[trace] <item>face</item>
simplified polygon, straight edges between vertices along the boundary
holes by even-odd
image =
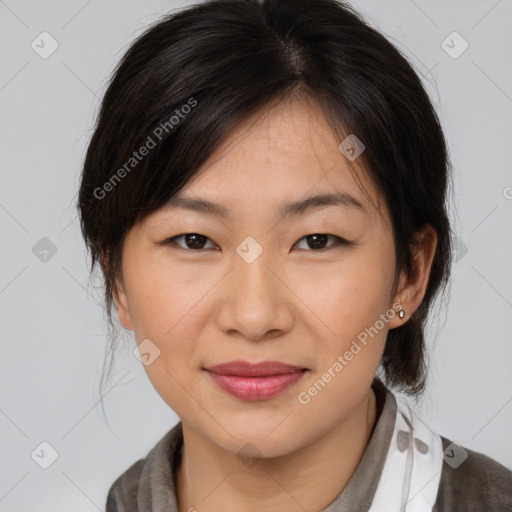
[[[122,324],[135,332],[137,343],[145,342],[148,377],[159,394],[188,427],[225,450],[236,452],[249,441],[267,456],[283,455],[308,445],[345,421],[367,395],[382,355],[388,330],[399,325],[396,297],[391,296],[395,267],[395,250],[388,210],[371,181],[361,172],[359,178],[373,201],[369,200],[352,175],[335,137],[318,110],[304,103],[286,102],[264,115],[254,116],[240,125],[179,194],[184,199],[209,201],[219,206],[217,214],[210,208],[194,209],[191,201],[163,207],[128,232],[122,253],[122,277],[116,302]],[[252,362],[275,361],[306,369],[273,396],[236,396],[224,390],[205,368],[236,360]],[[305,203],[299,208],[286,207],[317,195],[331,195],[331,201]]]

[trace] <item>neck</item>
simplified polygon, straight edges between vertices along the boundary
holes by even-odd
[[[322,509],[329,505],[342,491],[355,471],[372,434],[376,419],[376,402],[374,393],[371,388],[367,395],[343,422],[314,442],[291,453],[278,457],[262,459],[250,467],[243,466],[235,453],[227,452],[185,425],[183,431],[184,442],[181,462],[176,477],[179,511],[183,512],[196,509],[205,512],[224,510],[241,510],[249,512],[269,509],[275,512],[285,512]]]

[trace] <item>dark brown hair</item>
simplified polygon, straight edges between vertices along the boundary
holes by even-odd
[[[450,169],[445,140],[434,109],[419,78],[404,56],[382,35],[372,28],[347,4],[333,0],[207,0],[161,18],[134,41],[116,67],[104,95],[94,131],[87,150],[80,187],[78,206],[82,232],[91,255],[91,272],[99,262],[105,279],[104,293],[110,326],[116,277],[121,267],[121,252],[125,236],[135,223],[160,208],[194,176],[200,167],[239,122],[258,111],[271,108],[284,99],[298,96],[315,101],[341,141],[346,134],[356,134],[366,147],[360,161],[387,203],[393,224],[397,272],[411,276],[415,234],[428,223],[436,230],[438,241],[426,293],[421,305],[402,326],[389,331],[382,364],[387,383],[413,394],[423,390],[425,378],[425,321],[439,289],[448,282],[451,264],[451,232],[446,206]]]

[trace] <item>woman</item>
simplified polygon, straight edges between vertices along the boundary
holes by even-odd
[[[155,389],[181,419],[148,454],[125,471],[110,487],[106,511],[201,511],[234,510],[397,511],[512,510],[512,473],[493,459],[463,448],[428,429],[390,389],[417,395],[425,388],[424,327],[431,303],[448,282],[451,259],[451,233],[446,204],[450,176],[445,139],[428,96],[410,65],[384,37],[366,24],[350,7],[334,0],[215,0],[200,3],[163,18],[137,39],[120,62],[106,92],[84,165],[79,201],[82,230],[94,264],[99,263],[104,274],[107,312],[115,305],[122,325],[135,334],[138,354]]]

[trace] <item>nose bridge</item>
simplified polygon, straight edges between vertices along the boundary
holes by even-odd
[[[257,239],[252,236],[246,236],[235,249],[236,254],[233,255],[233,261],[235,274],[241,278],[246,280],[250,285],[268,286],[267,280],[269,279],[269,270],[267,267],[278,264],[273,260],[272,249],[270,245],[270,239],[259,236]]]
[[[270,280],[274,278],[268,267],[272,266],[271,265],[270,251],[264,251],[257,255],[255,248],[249,246],[249,251],[245,252],[247,245],[241,246],[237,249],[237,254],[234,259],[234,275],[237,285],[241,285],[242,290],[246,290],[249,294],[258,293],[263,290],[267,291],[271,286]]]
[[[240,305],[244,305],[246,301],[252,308],[250,309],[269,307],[274,298],[275,286],[271,281],[275,279],[268,267],[271,267],[272,263],[271,251],[261,245],[252,237],[247,237],[237,248],[233,263],[234,268],[233,277],[233,281],[234,290]]]

